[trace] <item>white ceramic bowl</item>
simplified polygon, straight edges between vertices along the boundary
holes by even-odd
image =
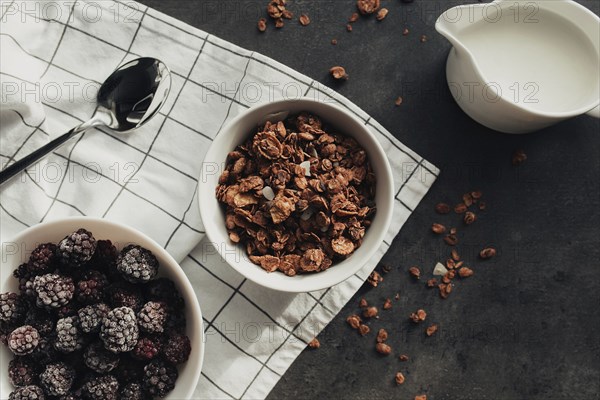
[[[208,151],[203,163],[199,186],[199,203],[201,215],[208,237],[222,257],[230,266],[250,280],[265,287],[286,292],[306,292],[328,288],[345,280],[360,270],[381,245],[392,219],[394,191],[392,172],[386,155],[376,138],[363,123],[340,107],[330,104],[307,99],[278,101],[250,108],[229,122],[214,140]],[[267,120],[274,121],[284,120],[287,116],[304,111],[317,115],[334,127],[339,133],[354,137],[366,151],[377,178],[376,199],[377,213],[364,238],[363,244],[347,259],[324,271],[312,274],[301,274],[291,277],[277,271],[269,273],[251,262],[242,247],[231,242],[226,229],[224,211],[214,195],[219,177],[225,166],[227,154],[237,146],[245,141],[256,128]]]
[[[12,271],[19,265],[27,260],[32,250],[39,244],[49,242],[57,243],[68,234],[80,228],[84,228],[92,232],[96,239],[109,239],[120,249],[132,242],[150,250],[157,258],[160,264],[159,275],[171,279],[179,290],[184,299],[186,307],[187,334],[192,344],[192,352],[188,361],[179,367],[179,376],[174,389],[165,399],[189,399],[192,395],[200,376],[204,352],[204,340],[202,316],[198,300],[191,285],[184,272],[178,264],[161,246],[144,234],[134,229],[124,225],[102,219],[85,217],[77,217],[53,221],[37,225],[25,230],[10,241],[2,243],[0,289],[2,293],[9,291],[18,292],[18,281],[12,277]],[[13,357],[12,353],[4,346],[0,346],[0,399],[6,399],[13,388],[8,379],[8,363]]]

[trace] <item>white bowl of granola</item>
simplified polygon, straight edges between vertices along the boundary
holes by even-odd
[[[267,288],[288,292],[309,292],[331,287],[347,279],[359,271],[381,246],[392,219],[394,190],[392,172],[386,154],[376,138],[362,122],[340,107],[308,99],[275,101],[251,108],[230,121],[213,141],[203,163],[198,192],[200,212],[208,237],[223,259],[233,268],[248,279]]]

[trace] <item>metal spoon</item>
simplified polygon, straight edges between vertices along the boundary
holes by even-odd
[[[98,106],[92,118],[52,141],[25,157],[6,168],[0,172],[0,185],[22,170],[26,168],[73,137],[93,127],[105,127],[118,132],[128,132],[141,126],[158,113],[160,109],[167,99],[171,84],[170,72],[165,64],[155,58],[140,58],[131,61],[121,66],[109,76],[100,88],[97,97]]]

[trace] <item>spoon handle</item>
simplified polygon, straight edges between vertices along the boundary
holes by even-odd
[[[0,171],[0,185],[8,180],[22,170],[28,167],[52,151],[57,148],[76,135],[88,129],[92,126],[88,121],[74,128],[68,132],[55,139],[9,166]]]

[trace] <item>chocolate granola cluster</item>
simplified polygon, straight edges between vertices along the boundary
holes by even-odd
[[[324,271],[338,261],[344,260],[359,248],[375,214],[375,195],[376,179],[365,150],[351,137],[335,133],[316,116],[304,112],[283,122],[268,122],[246,141],[228,155],[225,169],[220,177],[216,192],[217,199],[226,207],[226,224],[231,242],[243,244],[251,261],[270,272],[278,270],[290,276],[300,273]]]

